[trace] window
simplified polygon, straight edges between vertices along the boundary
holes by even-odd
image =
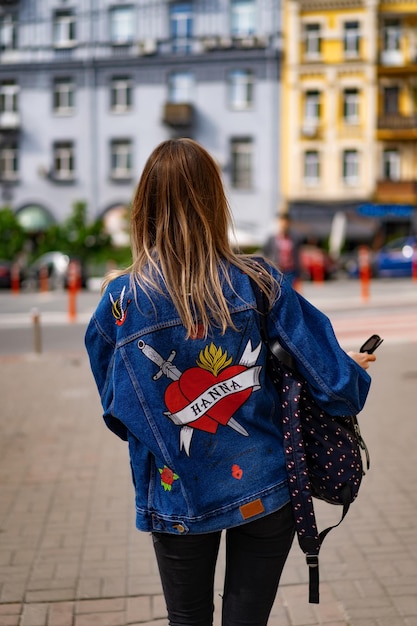
[[[111,110],[114,112],[124,112],[130,110],[132,106],[132,81],[127,77],[114,77],[111,82]]]
[[[401,25],[400,20],[396,19],[392,19],[390,20],[386,20],[383,26],[383,41],[384,51],[396,51],[400,50],[401,29]]]
[[[0,85],[0,113],[18,113],[18,100],[19,88],[18,84],[14,81],[10,80],[11,81],[2,81]]]
[[[357,184],[359,176],[359,155],[357,150],[343,150],[343,181],[347,184]]]
[[[321,95],[319,91],[316,90],[306,91],[305,98],[304,123],[308,125],[310,124],[315,125],[319,122],[320,116],[320,103]]]
[[[250,138],[244,138],[240,139],[231,139],[231,181],[232,187],[239,189],[251,189],[253,185],[253,140]]]
[[[191,3],[175,3],[170,6],[170,27],[172,42],[172,49],[174,52],[186,54],[191,51],[192,41],[193,18],[192,13],[192,7]]]
[[[345,89],[343,93],[343,119],[346,124],[357,124],[359,120],[359,93],[358,89]]]
[[[53,147],[54,169],[54,178],[61,180],[73,180],[74,176],[74,147],[73,142],[67,141],[69,142],[56,142]]]
[[[360,39],[360,25],[358,21],[349,21],[344,23],[344,32],[343,36],[344,46],[344,52],[346,56],[351,56],[355,57],[359,55]]]
[[[307,150],[304,155],[304,180],[307,185],[315,185],[319,182],[320,176],[320,160],[318,151],[314,150]]]
[[[54,80],[53,93],[53,109],[55,113],[66,114],[73,112],[74,108],[74,85],[72,79],[68,78],[58,78]]]
[[[231,5],[231,34],[235,36],[245,36],[254,34],[256,29],[256,23],[255,0],[232,0]]]
[[[113,45],[124,45],[129,44],[133,41],[135,28],[134,27],[134,11],[132,6],[120,6],[110,9],[110,40]]]
[[[385,87],[383,93],[383,111],[385,115],[394,115],[399,113],[399,88],[396,86],[391,86],[389,87]]]
[[[132,177],[132,147],[131,140],[113,140],[111,143],[111,174],[112,178],[124,179]]]
[[[17,22],[15,16],[10,14],[7,14],[0,17],[0,49],[4,51],[5,50],[12,50],[17,48]]]
[[[321,27],[319,23],[311,23],[305,25],[305,52],[306,56],[316,58],[320,56],[321,52]]]
[[[383,178],[394,181],[398,181],[400,178],[400,155],[397,149],[386,149],[383,153]]]
[[[18,149],[17,142],[12,141],[2,145],[0,148],[0,176],[1,180],[16,180],[18,177]]]
[[[168,99],[170,103],[188,103],[192,102],[193,98],[194,77],[191,72],[173,72],[169,77],[169,83],[168,87],[169,89]]]
[[[253,79],[252,72],[245,70],[232,70],[228,76],[229,104],[232,109],[237,110],[250,109],[253,104]]]
[[[70,11],[57,11],[54,16],[54,43],[55,47],[72,47],[76,42],[76,23],[74,14]]]

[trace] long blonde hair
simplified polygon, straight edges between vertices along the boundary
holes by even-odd
[[[205,337],[213,324],[224,332],[229,327],[235,327],[222,288],[222,275],[232,287],[227,269],[230,264],[235,265],[255,280],[271,301],[280,287],[265,269],[255,264],[252,257],[234,252],[229,240],[232,219],[218,167],[213,159],[201,145],[188,138],[166,140],[157,146],[147,160],[134,196],[131,213],[131,227],[132,265],[125,270],[114,272],[107,276],[104,286],[117,276],[130,273],[134,288],[138,285],[148,293],[153,290],[161,292],[161,283],[165,286],[187,331],[187,336],[195,336],[198,325],[203,326]]]

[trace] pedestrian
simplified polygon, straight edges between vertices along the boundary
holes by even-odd
[[[299,280],[301,272],[300,251],[301,241],[299,237],[292,227],[290,217],[287,212],[282,212],[277,217],[276,231],[268,238],[263,251],[266,257],[274,263],[286,277],[295,288]]]
[[[131,214],[132,265],[107,277],[104,293],[86,331],[86,345],[108,428],[128,443],[136,501],[136,523],[138,530],[151,532],[171,626],[208,626],[212,624],[214,575],[222,530],[226,536],[226,565],[222,604],[222,625],[266,625],[295,532],[286,474],[280,413],[280,398],[266,372],[266,348],[261,341],[259,319],[249,277],[256,281],[267,295],[271,307],[267,322],[270,339],[279,336],[285,348],[295,357],[318,402],[333,414],[354,414],[362,410],[371,380],[365,370],[375,356],[355,353],[349,356],[339,347],[328,318],[299,295],[275,267],[258,265],[255,258],[234,252],[228,238],[231,216],[217,165],[205,149],[191,139],[170,139],[157,146],[146,162],[134,197]]]

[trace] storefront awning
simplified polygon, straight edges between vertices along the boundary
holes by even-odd
[[[342,213],[346,217],[345,235],[345,239],[356,243],[369,242],[375,235],[380,225],[380,221],[375,216],[361,215],[358,212],[358,203],[340,203],[324,204],[302,203],[290,203],[289,210],[293,226],[306,241],[321,242],[327,239],[330,235],[334,218],[338,213]]]

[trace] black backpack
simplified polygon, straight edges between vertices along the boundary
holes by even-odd
[[[268,309],[268,302],[264,294],[255,282],[251,280],[260,316],[261,337],[268,349],[267,369],[281,397],[284,446],[289,486],[298,540],[309,567],[309,603],[319,603],[319,552],[324,539],[330,531],[342,522],[358,492],[364,473],[361,450],[365,450],[367,470],[370,466],[368,450],[362,438],[356,416],[331,416],[320,408],[311,395],[306,380],[298,373],[294,358],[276,341],[269,343],[266,330],[266,317]],[[312,496],[343,507],[339,523],[318,532]]]

